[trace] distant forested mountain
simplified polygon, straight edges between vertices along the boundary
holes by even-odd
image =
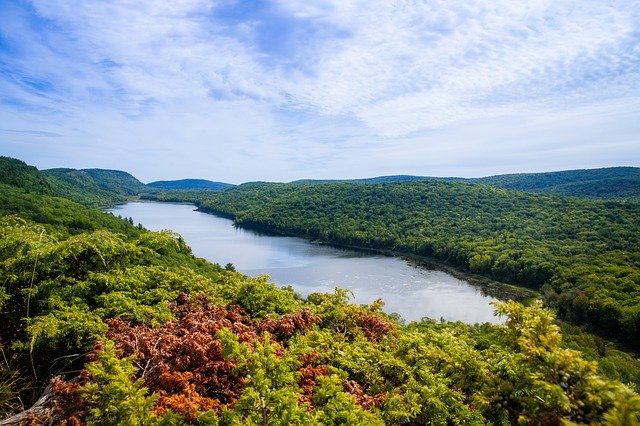
[[[478,183],[503,188],[531,192],[592,198],[613,199],[621,199],[640,198],[640,167],[612,167],[611,168],[587,169],[537,173],[508,174],[477,178],[443,177],[403,175],[384,176],[360,179],[328,179],[322,180],[306,179],[290,182],[297,184],[313,184],[346,182],[370,184],[392,182],[417,181],[464,181],[470,183]]]
[[[233,184],[218,182],[202,179],[182,179],[180,180],[154,181],[146,185],[158,189],[171,190],[221,190],[233,187]]]
[[[424,176],[402,175],[392,175],[390,176],[381,176],[369,178],[353,179],[304,179],[290,182],[296,184],[306,184],[329,183],[351,182],[352,183],[377,183],[396,182],[411,181],[434,180],[441,180],[450,181],[465,180],[464,178],[452,177],[438,177]]]
[[[640,167],[613,167],[608,168],[574,170],[540,173],[507,174],[474,179],[469,179],[469,181],[510,189],[559,195],[565,195],[596,198],[640,198]]]
[[[75,201],[85,205],[104,207],[119,202],[126,201],[127,197],[133,196],[152,190],[128,173],[116,170],[92,169],[84,169],[80,170],[65,168],[56,168],[41,171],[43,175],[53,190],[55,194]]]

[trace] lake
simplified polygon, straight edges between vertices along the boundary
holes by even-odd
[[[108,211],[142,224],[145,228],[156,231],[166,229],[179,233],[193,250],[193,254],[224,266],[231,262],[239,272],[252,276],[268,274],[273,282],[279,285],[291,285],[295,291],[303,296],[316,292],[333,292],[335,287],[351,290],[354,294],[353,303],[370,303],[379,297],[385,301],[384,310],[389,313],[398,313],[407,321],[419,320],[425,317],[470,323],[481,322],[500,322],[489,303],[497,299],[483,295],[479,288],[441,271],[427,269],[402,258],[319,245],[300,238],[272,235],[234,227],[231,220],[196,211],[193,205],[183,204],[148,202],[132,202],[112,208]]]

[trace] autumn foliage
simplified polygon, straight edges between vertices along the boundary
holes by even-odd
[[[276,341],[276,336],[289,336],[296,331],[307,329],[320,320],[307,309],[275,320],[270,317],[258,322],[251,321],[238,305],[226,307],[212,304],[202,295],[191,303],[186,295],[182,295],[173,309],[177,319],[155,328],[145,324],[132,326],[129,322],[121,318],[108,319],[109,329],[106,336],[115,340],[118,352],[123,356],[135,355],[135,363],[146,387],[159,396],[154,410],[159,414],[164,414],[168,409],[193,421],[197,412],[211,410],[220,411],[223,406],[232,406],[242,391],[244,379],[234,371],[234,361],[223,358],[221,340],[215,335],[223,328],[231,330],[240,342],[248,344],[259,339],[264,331],[271,333]]]

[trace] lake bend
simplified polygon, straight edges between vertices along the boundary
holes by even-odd
[[[484,322],[499,323],[500,319],[494,316],[490,302],[498,300],[482,294],[481,289],[442,271],[428,269],[403,258],[316,244],[300,238],[268,234],[235,227],[232,220],[200,212],[191,204],[148,202],[130,202],[107,210],[117,216],[127,217],[151,230],[171,230],[180,234],[192,249],[194,255],[221,265],[232,263],[238,271],[250,276],[270,275],[270,281],[282,286],[291,285],[296,292],[304,297],[315,292],[333,292],[336,287],[352,290],[354,297],[351,302],[368,304],[379,298],[385,301],[384,312],[397,313],[406,321],[416,321],[424,317],[469,323]]]

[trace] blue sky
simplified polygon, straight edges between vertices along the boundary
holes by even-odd
[[[123,169],[145,182],[162,179],[201,178],[237,183],[254,180],[288,181],[301,178],[350,178],[397,174],[473,177],[516,172],[529,172],[622,165],[640,166],[640,5],[639,1],[539,0],[448,1],[392,0],[245,1],[217,0],[131,1],[127,0],[0,0],[0,155],[14,156],[42,169],[56,167]]]

